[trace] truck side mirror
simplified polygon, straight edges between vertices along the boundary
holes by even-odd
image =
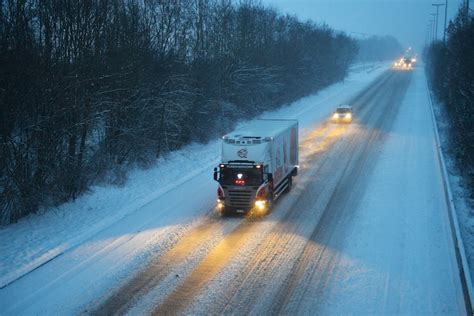
[[[216,182],[218,179],[218,174],[217,167],[214,168],[213,178]]]

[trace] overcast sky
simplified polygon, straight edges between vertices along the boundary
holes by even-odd
[[[295,15],[304,20],[310,19],[318,23],[326,23],[332,28],[344,31],[352,36],[377,35],[394,35],[404,47],[412,46],[419,51],[424,44],[428,25],[431,18],[430,13],[436,13],[436,8],[431,5],[435,3],[445,3],[445,0],[261,0],[263,4],[276,8],[280,12]],[[463,0],[448,0],[448,21],[455,15]],[[444,25],[444,7],[439,7],[439,15],[438,35],[441,39]]]

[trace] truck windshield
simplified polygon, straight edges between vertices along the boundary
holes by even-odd
[[[231,185],[252,186],[259,186],[262,182],[262,173],[261,169],[251,168],[237,168],[227,167],[225,168],[221,168],[220,178],[219,182],[223,185]]]

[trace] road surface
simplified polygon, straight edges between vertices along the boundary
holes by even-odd
[[[418,102],[426,93],[421,70],[415,71],[387,71],[348,102],[353,106],[356,118],[352,124],[334,124],[327,121],[305,135],[301,143],[301,169],[292,192],[280,200],[270,215],[251,214],[242,218],[222,218],[212,210],[208,212],[207,219],[183,235],[169,251],[157,254],[153,261],[115,290],[98,300],[89,311],[98,314],[152,313],[159,314],[168,312],[213,314],[222,313],[314,314],[343,313],[397,313],[460,314],[464,308],[453,255],[439,168],[436,156],[430,112],[426,102]]]
[[[271,213],[223,218],[215,211],[216,183],[212,181],[212,166],[196,166],[196,171],[156,198],[91,236],[0,289],[0,315],[45,314],[158,314],[167,313],[200,314],[416,314],[465,314],[463,297],[450,233],[442,181],[423,70],[418,68],[413,71],[379,71],[380,75],[365,74],[322,92],[316,105],[313,97],[306,98],[285,109],[267,114],[266,118],[298,118],[302,128],[300,152],[300,170],[291,192],[282,196]],[[345,101],[353,106],[355,119],[352,124],[333,124],[326,119],[334,105]],[[362,78],[376,78],[368,85]],[[216,159],[209,155],[208,164]]]

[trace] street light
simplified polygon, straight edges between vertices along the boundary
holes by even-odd
[[[433,16],[433,20],[432,21],[431,19],[433,28],[432,33],[432,42],[436,41],[435,40],[435,32],[436,22],[435,24],[436,20],[436,14],[434,13],[429,14],[432,16]]]
[[[439,8],[440,6],[444,6],[444,4],[432,4],[432,6],[435,6],[437,11],[436,12],[436,29],[435,34],[436,40],[438,39],[438,35],[436,34],[438,34],[437,29],[438,31],[438,20]]]
[[[429,20],[427,25],[426,36],[426,46],[428,46],[432,44],[432,31],[433,27],[432,20]]]
[[[448,4],[448,0],[445,0],[445,13],[444,26],[443,39],[443,43],[446,44],[446,35],[447,31],[446,27],[448,26],[446,26],[447,20],[447,12]]]

